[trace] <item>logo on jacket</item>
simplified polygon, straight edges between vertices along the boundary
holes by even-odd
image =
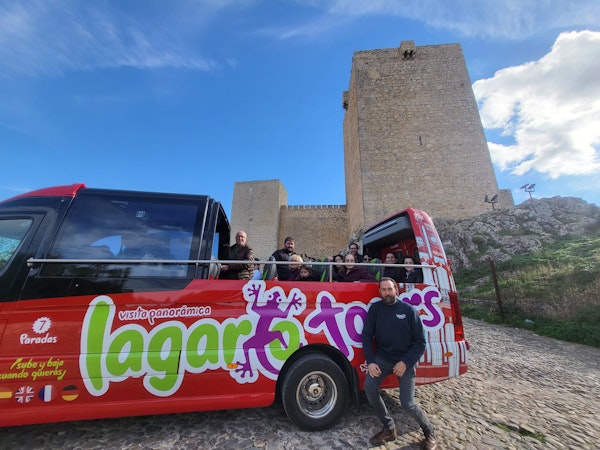
[[[396,317],[401,320],[404,320],[406,317],[406,315],[404,314],[396,314]]]

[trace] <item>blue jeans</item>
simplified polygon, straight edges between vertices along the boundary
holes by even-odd
[[[382,372],[380,376],[374,378],[367,373],[364,385],[364,389],[368,400],[370,404],[374,409],[377,416],[385,427],[391,429],[395,426],[394,421],[387,408],[380,394],[379,389],[382,382],[388,375],[392,374],[394,364],[376,357],[376,362],[379,366]],[[414,402],[415,378],[416,371],[415,366],[407,367],[406,371],[400,378],[398,376],[400,401],[402,409],[418,423],[426,436],[433,433],[432,425],[421,408]]]

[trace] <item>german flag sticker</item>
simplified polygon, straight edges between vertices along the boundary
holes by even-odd
[[[67,385],[62,391],[62,398],[66,401],[71,401],[75,400],[78,396],[79,392],[77,387],[73,385]]]
[[[12,398],[13,394],[11,389],[5,386],[0,386],[0,400],[8,399]]]

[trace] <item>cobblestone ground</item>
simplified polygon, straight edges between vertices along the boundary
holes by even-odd
[[[600,350],[537,336],[527,331],[490,325],[465,318],[465,331],[471,344],[470,369],[467,375],[442,383],[417,387],[417,399],[436,427],[440,449],[600,449]],[[27,426],[0,429],[0,448],[5,449],[213,449],[340,449],[369,447],[369,437],[381,428],[364,402],[359,408],[352,406],[337,427],[323,432],[302,432],[291,426],[280,405],[259,409],[195,413]],[[396,419],[399,437],[379,449],[420,449],[422,435],[416,424],[402,414],[399,407],[396,390],[386,390],[384,396]]]

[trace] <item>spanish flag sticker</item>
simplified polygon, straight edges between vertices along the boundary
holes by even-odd
[[[0,386],[0,400],[4,399],[8,399],[12,398],[13,392],[12,394],[12,390],[9,388],[4,386]]]
[[[75,400],[78,396],[79,394],[78,389],[76,386],[72,385],[67,385],[62,391],[62,398],[66,401],[71,401]]]
[[[55,387],[51,385],[46,385],[39,391],[38,396],[43,402],[49,402],[55,399],[57,395],[57,391]]]

